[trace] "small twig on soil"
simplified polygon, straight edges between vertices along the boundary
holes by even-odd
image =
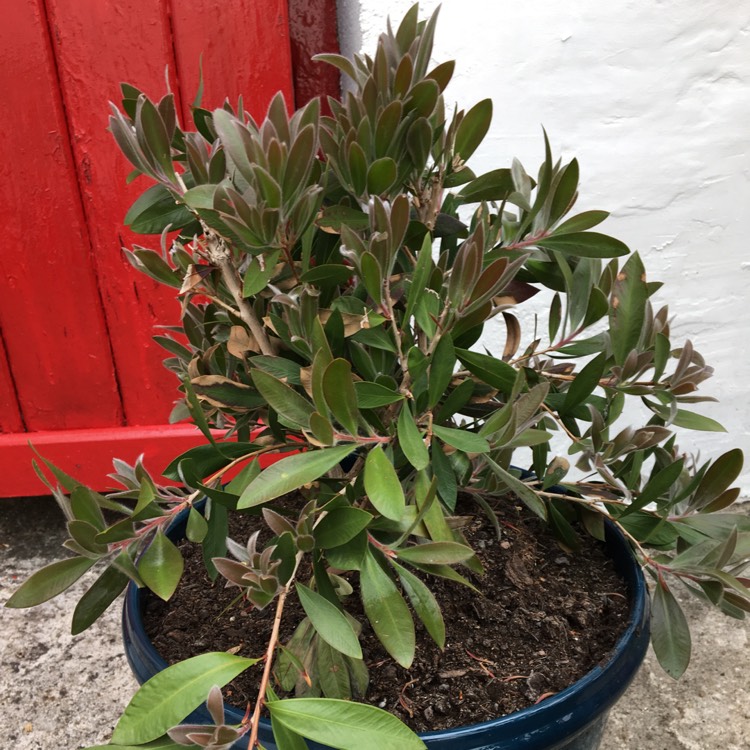
[[[485,665],[489,664],[493,666],[497,666],[496,663],[488,659],[483,658],[471,653],[468,649],[464,649],[469,657],[478,662],[480,669],[488,675],[489,675],[492,680],[496,679],[496,675],[491,671]]]
[[[410,717],[413,718],[414,714],[413,708],[413,701],[412,701],[406,697],[405,692],[410,686],[419,681],[416,679],[412,679],[403,686],[400,691],[399,696],[399,702],[402,707],[408,712]]]
[[[539,696],[535,702],[535,705],[538,704],[544,700],[557,694],[554,691],[552,692],[546,692]]]

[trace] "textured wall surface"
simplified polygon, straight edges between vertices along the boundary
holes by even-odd
[[[702,391],[719,399],[721,404],[698,404],[695,409],[722,421],[728,433],[688,433],[679,443],[708,457],[738,445],[750,456],[750,312],[750,49],[750,5],[716,0],[658,0],[648,4],[633,0],[579,0],[575,4],[538,0],[517,3],[476,0],[443,0],[434,53],[435,60],[457,59],[456,75],[446,92],[446,103],[467,107],[488,96],[495,102],[492,131],[470,163],[476,173],[507,165],[516,155],[533,175],[543,158],[541,125],[548,131],[554,153],[567,160],[577,156],[581,166],[579,209],[603,208],[613,215],[601,228],[642,253],[650,279],[666,282],[656,301],[668,304],[673,319],[673,344],[688,337],[716,371]],[[412,0],[338,0],[342,51],[372,50],[388,14],[397,21],[410,6]],[[750,497],[750,458],[742,478],[744,497]],[[420,3],[424,14],[438,6],[435,0]]]

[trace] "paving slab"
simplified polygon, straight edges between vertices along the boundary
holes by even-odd
[[[70,636],[70,621],[75,601],[87,584],[83,581],[69,592],[37,608],[26,610],[0,609],[0,747],[16,750],[73,750],[105,741],[136,686],[125,659],[120,638],[119,606],[112,609],[85,634]],[[695,606],[688,608],[694,642],[692,665],[682,680],[675,682],[660,671],[651,653],[631,688],[612,712],[601,750],[749,750],[750,742],[750,620],[739,622]],[[4,603],[19,583],[40,566],[59,558],[64,535],[62,516],[50,498],[0,500],[0,604]]]

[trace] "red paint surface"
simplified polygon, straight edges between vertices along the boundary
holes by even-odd
[[[158,247],[158,238],[134,235],[122,227],[122,220],[129,206],[148,183],[143,177],[126,186],[126,178],[132,168],[120,154],[106,128],[109,114],[108,101],[120,102],[119,82],[128,81],[158,100],[166,90],[165,69],[175,70],[168,19],[161,2],[112,2],[108,0],[47,0],[60,82],[71,133],[77,176],[91,237],[92,250],[90,264],[97,277],[117,373],[126,425],[166,424],[173,401],[178,397],[175,377],[162,367],[163,351],[152,341],[155,325],[175,324],[180,316],[175,292],[137,273],[127,262],[121,248],[135,243]]]
[[[338,37],[336,0],[289,0],[289,22],[296,102],[298,108],[316,96],[321,96],[324,105],[323,109],[327,112],[326,95],[338,96],[340,92],[340,78],[338,70],[330,65],[311,61],[313,54],[339,52]]]
[[[16,393],[10,370],[3,338],[0,331],[0,433],[19,433],[24,431],[24,424],[18,406]]]
[[[0,158],[0,225],[2,229],[2,292],[0,296],[0,323],[26,429],[62,429],[121,424],[121,409],[103,317],[90,258],[90,238],[83,214],[57,78],[44,17],[34,1],[22,0],[6,4],[0,31],[0,113],[4,129]]]
[[[119,82],[129,81],[157,100],[166,91],[165,68],[169,67],[170,85],[184,114],[195,97],[201,53],[205,85],[203,106],[214,107],[243,93],[245,108],[259,118],[278,89],[293,103],[292,64],[287,0],[15,0],[6,4],[0,36],[0,111],[6,135],[0,148],[0,220],[3,230],[0,306],[0,465],[4,477],[0,497],[44,491],[31,467],[28,438],[52,447],[51,459],[73,469],[80,464],[81,478],[101,487],[114,455],[129,460],[144,451],[162,463],[201,439],[191,427],[164,426],[177,395],[175,376],[162,368],[163,351],[151,341],[155,326],[176,322],[180,310],[173,293],[130,268],[120,247],[135,243],[155,247],[159,239],[128,234],[122,225],[124,213],[146,184],[140,179],[128,187],[124,179],[131,170],[107,131],[108,100],[119,102]],[[294,1],[296,50],[301,20],[310,44],[304,55],[332,49],[326,39],[335,39],[335,0]],[[305,102],[316,85],[318,94],[338,91],[338,79],[312,82],[297,51],[296,84],[308,87],[296,97]],[[313,32],[314,25],[331,23],[326,32]]]
[[[34,471],[18,471],[18,467],[30,465],[33,459],[40,463],[29,443],[45,458],[76,479],[99,491],[115,489],[117,485],[106,476],[113,472],[112,458],[116,456],[131,464],[143,453],[145,466],[156,478],[179,453],[207,442],[202,434],[193,425],[130,427],[38,432],[31,434],[0,435],[0,471],[3,477],[3,493],[5,497],[42,495],[49,492]],[[260,458],[261,467],[265,467],[281,457],[268,454]],[[175,484],[173,480],[164,479],[164,484]],[[224,433],[216,432],[217,439]]]
[[[208,109],[219,108],[227,97],[235,108],[239,95],[243,95],[244,106],[256,119],[264,116],[269,103],[278,90],[283,92],[289,105],[293,103],[292,75],[287,8],[287,0],[181,0],[173,2],[172,17],[177,67],[184,107],[188,107],[194,99],[199,83],[199,62],[202,58],[204,93],[201,106]]]

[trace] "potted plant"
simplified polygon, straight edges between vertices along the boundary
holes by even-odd
[[[110,127],[118,146],[149,185],[125,218],[134,231],[161,235],[161,252],[136,246],[127,255],[135,267],[179,292],[182,325],[159,336],[183,391],[173,417],[193,419],[207,443],[176,457],[164,473],[181,486],[165,487],[141,465],[117,463],[115,477],[124,489],[105,496],[87,488],[42,459],[63,488],[52,488],[68,519],[70,556],[32,575],[6,605],[30,607],[57,595],[95,565],[103,570],[73,612],[73,632],[85,630],[130,585],[170,600],[183,574],[183,556],[167,530],[178,515],[185,537],[201,546],[208,573],[231,586],[242,604],[272,614],[267,642],[251,655],[214,651],[171,666],[145,683],[126,710],[108,747],[178,748],[182,746],[303,749],[303,737],[333,748],[418,748],[424,741],[392,715],[357,699],[366,693],[369,667],[359,639],[366,628],[395,663],[408,670],[418,649],[414,626],[442,649],[447,631],[434,587],[446,579],[476,603],[483,596],[480,548],[469,542],[467,528],[476,516],[493,529],[493,545],[502,545],[514,523],[498,515],[503,505],[521,508],[551,529],[566,562],[588,536],[603,540],[652,578],[651,637],[658,660],[674,678],[686,669],[691,646],[685,618],[671,591],[677,584],[735,618],[750,610],[747,518],[722,511],[735,502],[742,455],[735,450],[701,463],[678,448],[674,428],[719,429],[717,423],[688,409],[711,370],[689,342],[673,346],[667,309],[651,303],[660,284],[647,278],[640,257],[618,240],[594,230],[608,215],[600,210],[571,215],[578,190],[579,164],[555,161],[545,134],[543,164],[534,178],[517,162],[477,176],[467,163],[489,129],[492,101],[447,114],[443,94],[455,65],[430,63],[436,16],[421,22],[415,5],[397,28],[381,35],[374,57],[319,56],[347,75],[352,89],[323,116],[317,99],[290,115],[278,95],[260,124],[229,102],[215,112],[193,107],[194,131],[180,127],[170,93],[157,102],[124,84],[122,110],[113,106]],[[629,680],[644,654],[649,607],[637,599],[638,575],[630,573],[632,608],[625,629],[636,655],[615,681]],[[250,669],[257,674],[257,694],[240,720],[226,722],[220,688]],[[523,736],[492,739],[496,748],[545,747],[532,737],[563,693],[523,712]],[[574,722],[568,741],[554,735],[554,747],[592,747],[604,718]],[[228,540],[228,518],[252,516],[258,529],[247,538]],[[425,737],[429,747],[480,747],[459,732]],[[206,700],[208,723],[174,726]],[[516,310],[535,305],[532,329],[523,332]],[[289,638],[279,635],[284,615],[297,607]],[[517,588],[540,584],[516,568]],[[578,690],[599,692],[587,675]],[[272,719],[259,739],[263,711]]]

